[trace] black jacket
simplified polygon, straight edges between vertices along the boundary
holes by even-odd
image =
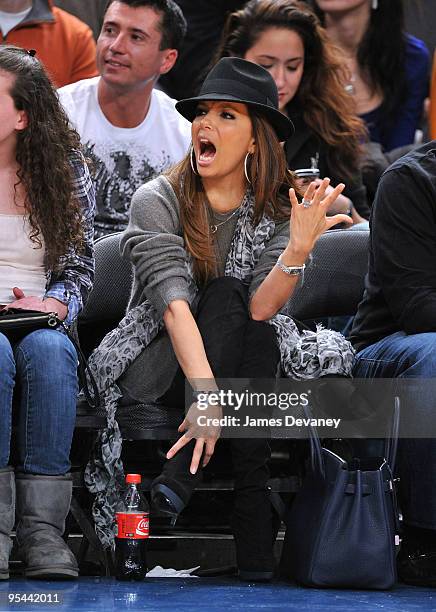
[[[432,141],[411,152],[394,163],[383,175],[378,188],[371,214],[370,224],[371,228],[369,269],[365,284],[365,294],[357,313],[350,338],[356,349],[360,350],[397,331],[403,331],[412,334],[436,331],[436,141]]]
[[[360,169],[356,167],[353,180],[347,180],[339,174],[337,170],[332,163],[329,155],[331,147],[316,134],[305,122],[301,113],[297,111],[290,110],[289,115],[293,122],[295,127],[295,132],[288,140],[285,144],[285,149],[288,167],[293,170],[311,167],[311,158],[318,158],[318,167],[320,171],[320,178],[329,177],[333,186],[336,186],[339,182],[344,182],[346,186],[343,192],[352,202],[355,208],[360,215],[368,220],[370,212],[367,202],[366,190],[363,184]]]
[[[187,24],[187,32],[175,66],[167,74],[160,76],[159,85],[169,96],[178,99],[190,97],[196,95],[211,65],[214,56],[217,50],[228,14],[243,7],[247,0],[175,0],[183,11]]]

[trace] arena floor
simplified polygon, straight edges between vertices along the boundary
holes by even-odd
[[[110,578],[81,577],[77,582],[37,582],[16,578],[0,583],[0,611],[32,611],[59,610],[71,612],[118,611],[147,611],[159,612],[169,610],[213,611],[218,610],[250,610],[273,611],[287,610],[319,612],[372,612],[376,611],[391,612],[436,611],[436,590],[413,587],[399,586],[388,592],[374,592],[335,590],[319,590],[305,589],[279,582],[268,585],[243,584],[232,578],[147,579],[142,583],[123,583]],[[39,599],[51,599],[53,604],[24,602],[8,604],[8,597],[13,594],[24,595],[40,595]]]

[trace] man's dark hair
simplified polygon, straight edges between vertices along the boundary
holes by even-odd
[[[161,18],[159,26],[162,37],[160,48],[161,50],[170,48],[179,50],[183,41],[187,28],[186,20],[181,9],[174,0],[108,0],[106,7],[105,13],[111,4],[115,1],[125,4],[133,8],[148,7],[161,14]]]

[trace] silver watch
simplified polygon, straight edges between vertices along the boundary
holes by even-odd
[[[297,266],[287,266],[281,262],[281,257],[280,255],[276,263],[277,268],[278,267],[285,273],[291,276],[298,276],[303,274],[306,266],[304,264]]]

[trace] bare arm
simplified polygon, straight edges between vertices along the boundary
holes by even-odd
[[[197,386],[201,383],[199,379],[213,379],[214,375],[208,362],[203,343],[198,327],[187,302],[183,300],[173,300],[164,313],[164,322],[169,335],[179,364],[188,380]],[[197,389],[200,390],[212,390],[208,387],[207,389]]]
[[[179,364],[192,387],[199,391],[212,391],[218,389],[214,381],[214,375],[208,361],[200,332],[187,302],[183,300],[174,300],[169,305],[164,314],[164,322],[169,335]],[[219,428],[203,428],[199,431],[196,422],[196,418],[199,414],[193,404],[187,415],[177,431],[185,432],[167,453],[167,459],[172,457],[193,438],[197,438],[190,468],[191,473],[196,474],[204,449],[203,466],[207,465],[213,453],[216,442],[219,436]],[[207,416],[221,417],[221,411],[219,407],[209,407]]]
[[[132,201],[129,224],[121,239],[120,245],[123,255],[131,260],[135,269],[135,277],[138,281],[139,300],[148,299],[157,312],[158,316],[162,316],[177,359],[186,377],[194,387],[202,382],[208,386],[208,390],[213,390],[214,375],[208,362],[200,333],[190,309],[190,294],[186,261],[187,255],[181,230],[179,215],[179,205],[173,190],[166,178],[162,176],[142,186],[135,194]],[[213,451],[218,434],[216,429],[211,431],[196,426],[195,416],[190,408],[179,429],[180,432],[185,432],[170,450],[167,456],[171,457],[193,438],[197,439],[191,467],[193,473],[197,470],[205,445],[206,447],[203,464],[207,463]]]
[[[351,224],[352,222],[348,215],[340,214],[328,217],[326,214],[331,202],[337,198],[344,188],[344,184],[340,184],[327,195],[324,194],[329,184],[329,179],[324,179],[319,187],[313,181],[309,186],[304,196],[308,200],[312,201],[312,205],[307,209],[297,200],[294,189],[290,189],[290,199],[292,207],[290,223],[290,240],[281,257],[282,263],[287,266],[298,266],[304,264],[319,237],[326,231],[338,223],[343,222]],[[298,277],[286,274],[276,266],[274,266],[253,295],[250,305],[250,314],[254,320],[268,320],[279,311],[291,296],[296,286]]]

